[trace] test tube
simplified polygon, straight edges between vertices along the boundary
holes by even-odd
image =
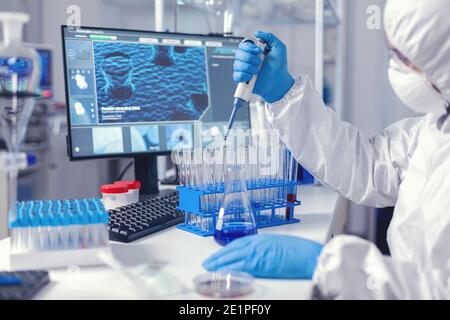
[[[28,251],[29,239],[30,228],[29,223],[28,215],[25,213],[21,213],[20,218],[22,220],[21,225],[19,239],[19,251],[24,252]]]
[[[61,214],[59,218],[61,224],[58,228],[60,243],[59,249],[64,250],[68,249],[70,248],[69,244],[70,240],[69,236],[70,232],[69,225],[70,222],[67,216],[63,214]]]
[[[57,226],[57,224],[54,213],[50,213],[52,214],[49,214],[49,225],[48,229],[49,233],[49,245],[48,250],[55,250],[57,249],[58,239],[58,235],[57,235],[55,226]]]
[[[258,166],[259,168],[258,173],[260,186],[263,188],[259,191],[259,198],[261,205],[266,205],[267,203],[267,193],[265,188],[263,187],[267,187],[268,183],[268,170],[267,166],[268,162],[268,155],[267,157],[268,145],[265,143],[259,145],[258,156]]]
[[[297,186],[298,185],[294,184],[293,185],[288,187],[287,190],[286,198],[287,202],[286,213],[286,220],[290,220],[293,219],[294,214],[293,209],[293,204],[295,203],[297,195]],[[294,157],[292,153],[288,150],[287,152],[288,170],[288,180],[291,182],[295,182],[297,181],[298,169],[298,164]]]
[[[40,246],[39,229],[39,218],[37,214],[33,214],[31,215],[30,216],[30,224],[29,233],[28,250],[30,251],[38,251]]]
[[[106,246],[109,240],[107,227],[108,221],[108,215],[105,211],[103,204],[97,200],[85,200],[53,201],[32,201],[18,204],[17,211],[16,220],[11,223],[11,250],[15,253],[22,253],[34,251],[65,250],[69,249],[92,248]]]
[[[219,190],[223,189],[225,180],[224,177],[225,153],[224,148],[219,148],[214,151],[215,153],[215,162],[214,166],[215,176],[215,190]],[[222,197],[219,193],[215,197],[215,210],[219,210],[219,209],[221,205]]]
[[[182,161],[183,151],[182,149],[177,149],[176,151],[175,149],[173,155],[174,159],[173,159],[176,166],[180,185],[182,186],[186,185],[185,184],[184,178],[185,179],[184,173],[184,169]]]
[[[39,248],[40,251],[44,251],[49,250],[50,244],[50,236],[49,232],[50,222],[48,217],[49,216],[43,213],[40,213],[39,216],[40,224],[38,229],[40,239],[39,242],[40,245]]]
[[[81,228],[80,242],[81,248],[89,248],[90,242],[90,236],[89,232],[90,230],[89,226],[90,222],[89,215],[87,212],[81,212],[80,215],[80,230]]]
[[[73,213],[69,215],[70,222],[69,231],[69,246],[73,249],[81,249],[81,235],[80,216],[77,214],[73,214]]]
[[[194,187],[192,175],[193,170],[192,165],[192,150],[190,149],[183,149],[183,162],[185,170],[185,180],[186,186],[190,188]]]
[[[213,185],[213,174],[212,157],[211,153],[209,149],[204,149],[202,152],[202,163],[199,168],[202,168],[203,182],[205,187],[204,188],[209,191],[212,189]],[[213,201],[214,195],[210,194],[209,194],[205,197],[206,203],[206,211],[210,213],[213,208]]]
[[[104,212],[100,212],[100,220],[97,226],[99,230],[99,247],[103,247],[107,245],[109,241],[109,234],[107,224],[108,226],[108,214]]]

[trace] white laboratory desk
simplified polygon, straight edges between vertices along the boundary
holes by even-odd
[[[202,261],[220,248],[212,238],[202,238],[180,230],[174,227],[129,244],[112,243],[114,251],[119,252],[120,256],[130,264],[140,263],[149,259],[168,263],[166,269],[174,274],[184,285],[187,289],[185,293],[163,297],[169,299],[206,299],[194,291],[193,280],[195,276],[205,272],[201,266]],[[36,296],[37,299],[142,299],[127,279],[120,274],[106,267],[86,267],[79,270],[58,269],[50,271],[51,283]],[[295,216],[302,219],[302,223],[285,226],[259,230],[260,233],[294,235],[324,243],[328,241],[338,204],[338,194],[324,187],[302,186],[299,190],[298,198],[302,201],[302,206],[296,209]],[[311,281],[261,280],[257,279],[256,284],[256,289],[252,295],[245,297],[247,299],[275,300],[280,299],[309,299],[311,291]],[[0,261],[5,259],[8,249],[8,239],[0,241]]]

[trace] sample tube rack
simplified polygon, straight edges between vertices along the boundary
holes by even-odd
[[[301,202],[297,200],[297,191],[298,181],[293,181],[266,179],[261,179],[258,181],[247,182],[247,186],[250,197],[251,206],[256,219],[257,228],[265,228],[298,223],[301,221],[294,218],[294,211],[295,207],[300,206]],[[179,210],[185,212],[185,222],[177,227],[182,230],[204,237],[213,236],[217,218],[224,192],[224,184],[194,187],[180,186],[176,189],[179,191]]]
[[[10,218],[9,226],[11,234],[9,264],[10,268],[16,270],[25,270],[31,268],[37,268],[42,269],[64,267],[72,265],[82,266],[103,264],[97,256],[100,251],[110,251],[108,228],[109,215],[105,209],[101,199],[81,199],[79,200],[37,201],[17,202],[17,215]]]

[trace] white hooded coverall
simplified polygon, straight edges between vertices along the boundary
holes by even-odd
[[[282,100],[267,106],[267,116],[272,127],[279,130],[282,139],[292,151],[296,159],[317,178],[347,198],[357,203],[375,207],[396,207],[388,233],[388,241],[392,256],[385,256],[370,242],[351,236],[340,236],[333,239],[324,249],[319,259],[314,277],[314,294],[316,298],[335,299],[450,299],[450,123],[443,105],[441,113],[428,114],[422,117],[405,119],[385,130],[381,135],[368,139],[360,130],[348,123],[340,121],[332,110],[324,105],[308,77],[299,77],[293,87]],[[441,91],[444,97],[450,97],[450,0],[389,0],[385,12],[385,29],[389,41],[424,73]]]

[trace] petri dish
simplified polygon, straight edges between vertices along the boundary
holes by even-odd
[[[254,291],[254,279],[250,274],[239,272],[211,272],[213,273],[208,273],[197,276],[194,280],[195,287],[197,292],[208,297],[219,298],[238,298],[249,294]]]

